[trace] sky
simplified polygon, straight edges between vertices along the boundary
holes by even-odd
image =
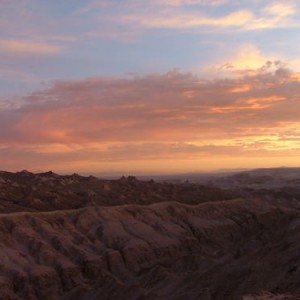
[[[194,172],[227,169],[290,166],[300,166],[300,0],[275,1],[271,0],[86,0],[73,0],[0,0],[0,169],[10,171],[29,170],[35,172],[51,170],[60,173],[119,174],[150,174]]]

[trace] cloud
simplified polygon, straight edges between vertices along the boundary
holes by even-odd
[[[154,0],[153,2],[157,4],[164,5],[176,6],[191,5],[206,5],[213,6],[222,5],[226,3],[228,3],[229,0]]]
[[[278,3],[273,3],[267,6],[263,9],[264,12],[270,15],[284,17],[295,15],[297,11],[297,8],[295,4],[291,3],[284,3],[276,2]]]
[[[0,141],[2,145],[46,145],[57,144],[89,147],[93,144],[109,146],[119,144],[142,144],[149,145],[169,143],[186,143],[200,146],[217,143],[224,139],[226,145],[234,145],[233,140],[250,136],[264,136],[272,134],[291,134],[299,124],[299,109],[300,83],[296,74],[281,68],[271,72],[267,69],[254,75],[230,79],[202,80],[190,73],[182,73],[176,70],[163,74],[154,74],[141,77],[123,78],[92,78],[75,81],[56,81],[51,88],[35,92],[25,98],[23,104],[16,106],[2,106],[0,113]]]
[[[76,81],[57,81],[48,89],[34,92],[24,100],[23,105],[17,109],[2,110],[0,124],[2,129],[0,138],[4,143],[7,139],[29,143],[76,143],[81,144],[99,141],[104,142],[135,142],[172,141],[187,142],[193,140],[227,138],[246,134],[243,130],[255,132],[268,128],[272,129],[282,122],[297,122],[298,116],[296,112],[298,105],[296,101],[300,86],[298,78],[295,74],[280,68],[272,72],[262,68],[255,75],[230,79],[208,80],[203,80],[190,73],[184,73],[174,70],[163,75],[155,74],[142,77],[122,78],[92,78]]]
[[[188,13],[177,13],[171,15],[151,16],[140,15],[132,16],[127,16],[122,19],[126,23],[136,23],[143,27],[150,28],[159,28],[182,29],[195,28],[211,26],[214,27],[240,27],[245,25],[250,22],[253,18],[253,14],[249,11],[245,10],[239,10],[222,17],[209,17],[202,14]]]
[[[298,11],[296,6],[292,2],[282,3],[273,3],[267,6],[261,10],[261,16],[256,16],[258,17],[254,19],[245,27],[250,30],[265,29],[280,28],[299,27],[299,23],[293,20],[293,16],[297,15]]]
[[[74,163],[81,167],[94,164],[101,168],[101,164],[123,162],[127,167],[130,161],[147,161],[150,169],[150,162],[167,160],[196,161],[213,158],[217,160],[236,157],[258,158],[263,157],[294,157],[299,154],[300,145],[299,118],[300,105],[299,101],[300,87],[299,74],[287,70],[278,65],[276,69],[261,67],[259,72],[229,79],[204,80],[191,73],[183,73],[175,69],[165,74],[154,74],[124,78],[97,77],[74,81],[55,81],[51,87],[33,93],[23,99],[23,103],[16,105],[2,105],[0,111],[0,142],[3,164],[8,164],[15,157],[20,157],[15,161],[32,162],[36,167],[52,163],[59,168],[68,168]]]
[[[163,9],[159,12],[143,14],[128,14],[127,16],[119,18],[121,21],[128,24],[133,23],[146,28],[157,28],[180,29],[194,29],[206,27],[210,27],[223,29],[230,28],[241,30],[257,30],[277,28],[299,27],[299,25],[293,18],[297,13],[297,7],[292,3],[274,3],[265,7],[254,10],[247,8],[238,10],[234,10],[221,16],[206,15],[204,10],[198,11],[179,10],[177,9],[165,10]],[[166,2],[167,5],[170,5],[175,7],[187,4],[207,4],[207,1],[197,1],[171,0]],[[219,1],[211,3],[214,4],[223,4]]]
[[[239,70],[252,69],[252,70],[259,69],[266,61],[275,60],[275,57],[271,57],[269,56],[267,57],[261,53],[261,52],[255,45],[251,44],[244,44],[239,47],[237,51],[233,54],[233,58],[230,62],[230,63],[234,68]]]
[[[0,52],[17,54],[18,55],[50,55],[57,54],[61,52],[62,52],[62,46],[55,45],[44,42],[38,42],[26,40],[10,39],[3,39],[1,40],[0,41]]]
[[[183,32],[192,32],[193,34],[228,31],[243,32],[274,29],[281,28],[287,29],[299,27],[298,8],[293,1],[275,2],[269,0],[262,3],[245,1],[237,2],[226,0],[166,0],[168,1],[158,0],[148,1],[146,4],[136,0],[127,0],[122,2],[112,1],[99,1],[95,0],[87,3],[85,6],[78,10],[78,14],[84,14],[88,18],[95,21],[94,26],[84,33],[85,36],[92,38],[111,39],[128,42],[133,42],[149,31],[159,29],[165,29]]]
[[[264,73],[267,71],[272,72],[279,68],[284,69],[287,64],[295,68],[296,64],[294,60],[294,62],[289,62],[285,63],[285,60],[282,56],[279,60],[280,55],[268,53],[268,54],[263,53],[256,45],[249,43],[241,45],[234,50],[228,55],[222,58],[217,64],[211,65],[206,66],[206,71],[209,73],[220,76],[245,75],[254,75],[260,73]]]

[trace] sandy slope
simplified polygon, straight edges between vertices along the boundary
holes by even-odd
[[[277,293],[300,293],[300,230],[299,207],[298,203],[279,203],[239,200],[205,203],[194,206],[172,202],[159,203],[146,206],[128,205],[109,207],[94,206],[80,209],[51,212],[0,214],[0,299],[186,299],[239,299],[244,295],[260,293],[263,289]]]

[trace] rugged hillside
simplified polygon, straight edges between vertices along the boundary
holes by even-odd
[[[259,189],[274,190],[279,191],[285,188],[292,188],[300,192],[300,168],[266,168],[250,170],[249,171],[237,172],[233,174],[223,176],[219,174],[206,180],[212,184],[224,188],[244,188]]]
[[[51,172],[36,174],[23,171],[18,173],[0,172],[1,211],[0,218],[0,299],[31,300],[83,300],[104,299],[168,300],[260,299],[300,299],[300,201],[290,195],[261,197],[252,194],[249,198],[237,198],[237,194],[216,188],[187,183],[177,184],[139,181],[132,177],[111,181],[76,175],[60,176]]]
[[[223,200],[236,198],[237,194],[214,187],[209,187],[196,184],[184,183],[180,184],[164,183],[158,183],[151,180],[145,181],[141,181],[131,176],[127,178],[123,177],[118,180],[103,180],[92,176],[86,177],[77,174],[62,176],[49,172],[36,174],[26,171],[16,173],[4,172],[0,172],[0,212],[35,211],[46,211],[81,208],[93,205],[103,205],[108,206],[126,204],[148,204],[166,201],[175,201],[190,204],[196,204],[209,201]]]
[[[130,205],[110,207],[91,207],[77,210],[37,213],[21,213],[1,214],[0,219],[0,243],[1,247],[0,294],[3,299],[239,299],[243,296],[267,290],[276,293],[299,293],[300,263],[300,227],[298,206],[293,209],[288,209],[273,203],[265,203],[242,200],[206,203],[193,206],[172,202],[146,206]]]

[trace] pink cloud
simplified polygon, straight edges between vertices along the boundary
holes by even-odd
[[[267,73],[235,79],[204,81],[189,73],[185,74],[173,71],[163,75],[156,74],[128,79],[116,78],[92,78],[79,81],[63,81],[55,82],[51,88],[32,93],[18,110],[2,111],[3,114],[18,115],[18,120],[12,124],[12,128],[26,141],[51,142],[58,141],[81,142],[98,140],[111,141],[150,141],[159,139],[178,140],[182,141],[213,136],[224,136],[224,131],[220,125],[220,121],[227,130],[231,129],[234,135],[235,129],[240,130],[244,126],[240,119],[248,121],[254,129],[257,121],[252,123],[251,119],[260,119],[260,124],[265,123],[274,126],[286,119],[296,121],[295,108],[291,109],[290,103],[299,106],[295,99],[300,87],[299,82],[294,80],[291,74],[278,69],[274,74]],[[262,117],[266,114],[271,114],[267,120]]]
[[[26,97],[21,105],[16,106],[0,105],[0,145],[2,157],[6,157],[8,162],[19,155],[18,161],[36,161],[36,166],[46,162],[59,163],[84,162],[99,164],[106,162],[165,159],[194,160],[206,157],[231,157],[233,153],[240,157],[279,156],[299,154],[300,145],[299,121],[300,101],[299,103],[300,82],[295,74],[280,67],[273,72],[266,71],[231,79],[203,80],[190,73],[182,73],[175,70],[165,74],[156,74],[123,78],[91,78],[75,81],[57,81],[48,89],[37,91]]]
[[[12,53],[20,55],[48,55],[57,54],[61,52],[62,51],[62,47],[57,45],[53,45],[48,43],[43,42],[39,42],[24,40],[11,39],[8,39],[4,40],[0,40],[0,52],[5,52]]]

